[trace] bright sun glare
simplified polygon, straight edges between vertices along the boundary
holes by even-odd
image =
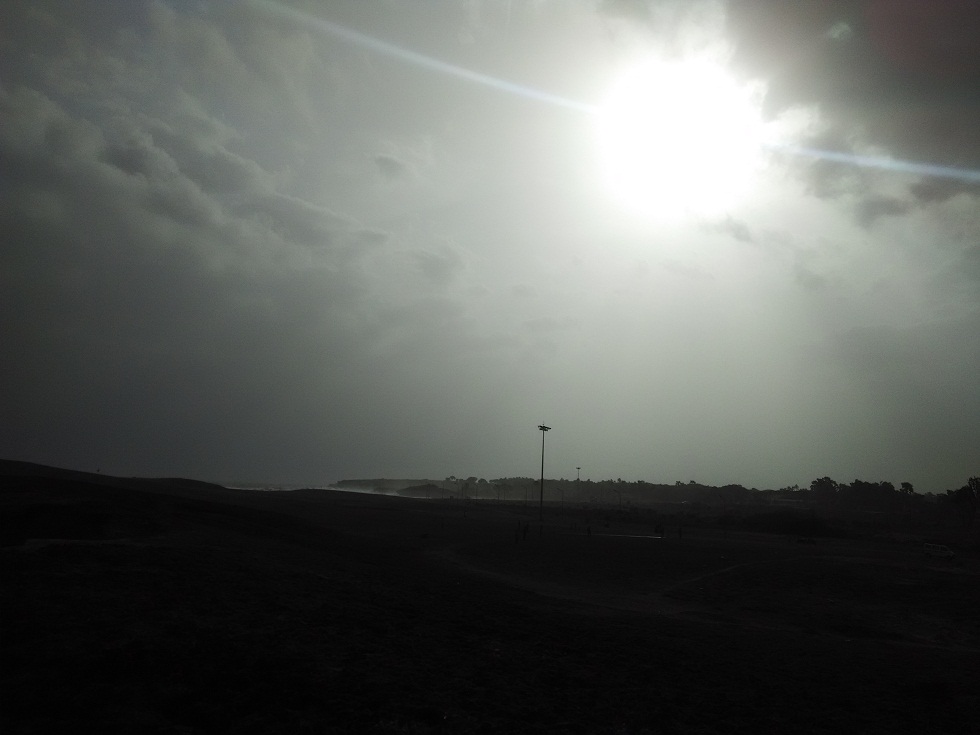
[[[650,60],[628,68],[615,82],[598,113],[599,142],[605,178],[615,198],[627,208],[645,216],[660,218],[696,214],[717,215],[732,206],[746,189],[757,165],[762,138],[761,109],[748,88],[741,87],[718,64],[697,60],[677,61]]]

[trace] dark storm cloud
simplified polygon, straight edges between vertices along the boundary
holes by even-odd
[[[220,143],[211,140],[203,135],[194,135],[193,128],[182,124],[179,129],[160,120],[145,120],[145,134],[168,152],[184,176],[192,180],[205,191],[221,194],[256,190],[272,185],[266,172],[253,160],[248,159],[233,152]],[[132,149],[133,143],[128,141],[128,146]]]
[[[159,72],[130,56],[126,33],[178,22],[163,6],[141,5],[145,14],[106,16],[123,22],[113,33],[42,3],[5,5],[6,70],[0,95],[0,226],[5,238],[0,254],[0,327],[5,348],[0,367],[0,400],[5,418],[0,440],[5,455],[86,466],[94,455],[117,467],[217,475],[276,472],[297,452],[316,453],[301,427],[323,422],[325,412],[350,413],[359,390],[351,380],[371,373],[355,366],[381,332],[361,260],[386,244],[387,234],[280,190],[280,176],[234,149],[244,135],[208,112],[202,99],[170,85],[155,99]],[[13,54],[29,25],[37,42],[35,53]],[[290,437],[286,451],[268,445],[268,430]],[[201,38],[215,38],[215,29],[201,24]]]
[[[918,202],[925,204],[945,201],[959,193],[963,188],[961,184],[947,179],[930,178],[915,182],[910,188],[910,192]]]
[[[0,156],[12,174],[5,178],[5,215],[12,232],[23,232],[24,238],[11,237],[3,255],[21,264],[30,264],[29,252],[64,250],[51,264],[64,267],[75,262],[105,278],[128,279],[132,274],[118,267],[139,269],[140,263],[179,252],[184,263],[193,263],[209,278],[215,266],[235,271],[262,266],[255,254],[280,257],[289,252],[302,253],[300,246],[357,241],[363,237],[352,222],[309,204],[261,187],[236,187],[235,207],[249,214],[236,218],[231,210],[183,172],[169,152],[152,144],[148,136],[140,143],[107,141],[108,128],[98,129],[87,121],[74,119],[38,92],[21,91],[0,98],[0,109],[11,124],[0,137]],[[166,287],[179,291],[184,278],[174,277]],[[25,277],[23,283],[35,283],[35,278]]]
[[[772,113],[797,105],[815,105],[832,128],[821,135],[833,137],[828,148],[850,153],[854,146],[878,146],[895,158],[976,170],[980,165],[980,53],[980,4],[966,0],[946,0],[926,3],[913,0],[827,0],[804,3],[787,3],[776,0],[729,0],[728,24],[735,46],[735,63],[748,73],[769,81],[767,100]],[[949,180],[944,189],[977,191],[975,185]],[[841,175],[847,176],[846,166],[836,165]]]

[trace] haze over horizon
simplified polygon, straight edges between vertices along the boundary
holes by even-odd
[[[912,483],[920,493],[956,488],[980,472],[980,6],[965,0],[819,0],[672,0],[363,2],[167,0],[7,0],[0,16],[0,457],[120,475],[184,476],[213,481],[320,485],[346,478],[537,477],[543,421],[548,424],[545,477],[637,480],[778,488],[822,478]]]

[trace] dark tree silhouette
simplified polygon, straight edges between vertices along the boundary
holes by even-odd
[[[839,487],[838,483],[829,477],[822,477],[812,481],[810,485],[810,489],[815,499],[819,502],[830,502],[837,498]]]
[[[980,501],[980,477],[971,477],[965,485],[956,490],[947,492],[963,524],[964,528],[968,530],[972,527]]]

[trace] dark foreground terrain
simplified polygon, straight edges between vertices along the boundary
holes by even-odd
[[[657,538],[642,523],[552,511],[542,530],[522,507],[415,500],[324,491],[249,492],[183,481],[126,480],[5,463],[0,468],[0,552],[2,591],[0,680],[2,732],[239,733],[562,733],[974,733],[980,728],[980,577],[974,558],[951,563],[922,557],[919,547],[841,539],[798,544],[799,539],[689,528]]]

